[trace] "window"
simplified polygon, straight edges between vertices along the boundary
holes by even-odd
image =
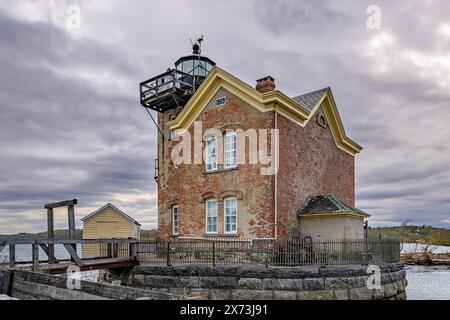
[[[212,137],[207,138],[205,142],[205,158],[206,170],[207,172],[217,170],[217,140],[215,136],[210,136]]]
[[[172,207],[172,231],[173,235],[178,235],[179,233],[179,206],[177,205]]]
[[[223,96],[216,99],[216,107],[223,106],[224,106],[226,102],[226,98],[227,97]]]
[[[218,204],[217,200],[210,200],[206,201],[206,233],[209,234],[217,234],[218,230]]]
[[[225,234],[235,234],[237,231],[237,199],[233,198],[229,198],[224,200],[224,217]]]
[[[225,135],[224,152],[224,156],[225,160],[224,164],[224,168],[235,168],[237,165],[237,160],[236,162],[237,154],[237,150],[236,133],[230,133]]]

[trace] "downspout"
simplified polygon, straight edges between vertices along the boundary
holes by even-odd
[[[276,137],[275,142],[275,172],[274,193],[274,237],[277,241],[278,235],[278,155],[278,148],[279,148],[278,144],[279,136],[278,139]],[[275,134],[277,134],[278,128],[278,107],[276,103],[275,105]]]

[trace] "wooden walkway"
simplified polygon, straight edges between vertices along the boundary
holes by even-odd
[[[130,239],[86,239],[82,240],[62,239],[21,240],[10,240],[0,239],[0,253],[5,247],[9,247],[9,270],[20,269],[31,269],[36,272],[40,272],[52,274],[57,274],[66,273],[68,268],[76,266],[81,271],[86,271],[102,269],[112,269],[132,267],[139,264],[137,254],[138,241]],[[77,251],[77,245],[82,245],[84,244],[101,246],[105,249],[101,256],[85,258],[80,257]],[[32,248],[32,261],[16,261],[16,245],[30,245]],[[57,244],[64,246],[71,259],[57,259],[48,248]],[[45,260],[39,259],[39,248],[48,256]],[[119,252],[119,248],[125,248],[127,250]]]

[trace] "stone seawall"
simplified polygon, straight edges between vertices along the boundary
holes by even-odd
[[[120,300],[169,300],[178,298],[176,295],[167,293],[128,287],[115,286],[107,284],[84,281],[80,281],[80,285],[79,289],[69,289],[67,283],[67,278],[59,276],[41,274],[25,271],[0,271],[0,294],[6,294],[12,297],[22,300]]]
[[[376,300],[384,299],[399,300],[406,299],[405,289],[407,282],[403,263],[393,263],[379,266],[381,270],[381,289],[368,289],[366,284],[368,279],[367,266],[356,266],[313,268],[275,268],[253,267],[221,267],[199,266],[135,266],[132,279],[133,286],[176,294],[186,298],[194,299],[227,300],[231,299],[236,300],[244,299],[257,300]]]

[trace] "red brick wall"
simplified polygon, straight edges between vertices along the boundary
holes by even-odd
[[[317,124],[317,115],[314,115],[307,125],[303,128],[284,117],[278,115],[278,125],[280,136],[280,168],[278,174],[278,210],[279,214],[278,223],[278,235],[296,234],[298,225],[296,211],[309,195],[323,195],[328,194],[333,195],[354,207],[354,157],[337,148],[329,127],[325,128]]]
[[[170,133],[165,123],[181,110],[173,110],[159,116],[158,120],[166,138],[163,158],[162,153],[162,140],[160,136],[158,150],[160,171],[158,189],[158,211],[159,237],[164,238],[171,236],[171,206],[177,203],[180,207],[180,220],[179,224],[180,236],[205,236],[205,209],[202,194],[211,193],[219,200],[222,192],[232,190],[237,191],[242,195],[242,199],[238,199],[238,235],[242,237],[274,237],[274,176],[261,176],[259,165],[239,165],[239,169],[215,173],[204,174],[204,165],[182,165],[177,169],[172,165],[171,158],[172,149],[176,142],[169,142]],[[316,115],[304,129],[281,115],[277,115],[280,135],[279,153],[280,157],[280,167],[278,175],[278,236],[295,235],[298,224],[295,212],[309,195],[331,194],[354,206],[354,157],[337,148],[329,128],[323,128],[316,122]],[[214,127],[220,128],[225,124],[239,124],[242,130],[263,128],[270,129],[275,127],[274,112],[262,113],[221,89],[216,96],[227,95],[227,104],[223,107],[208,106],[197,119],[202,121],[204,130]],[[219,201],[218,206],[219,226],[219,235],[223,235],[223,202]],[[189,129],[193,138],[193,124]]]
[[[171,233],[171,219],[170,212],[172,204],[177,203],[180,207],[180,236],[205,236],[205,205],[201,197],[206,193],[216,193],[218,201],[222,192],[231,190],[237,191],[242,195],[242,199],[238,199],[238,236],[243,237],[273,237],[274,221],[273,206],[274,200],[273,185],[274,181],[273,176],[261,176],[259,165],[240,164],[238,169],[234,170],[215,173],[204,173],[204,165],[182,165],[176,170],[171,162],[170,157],[173,148],[177,142],[166,143],[164,162],[160,160],[160,182],[158,186],[159,234],[161,238],[168,237]],[[216,96],[227,95],[227,104],[223,107],[208,106],[202,113],[197,120],[202,122],[203,130],[214,127],[220,128],[226,124],[240,124],[239,127],[245,131],[250,128],[270,128],[273,124],[273,113],[262,113],[235,97],[222,90]],[[218,205],[219,235],[223,235],[224,230],[223,221],[223,202],[219,201]],[[169,113],[159,118],[160,123],[171,117]],[[193,124],[189,129],[193,138],[194,135]],[[166,139],[170,134],[166,129]],[[161,155],[161,146],[158,151]],[[163,159],[160,154],[159,159]]]

